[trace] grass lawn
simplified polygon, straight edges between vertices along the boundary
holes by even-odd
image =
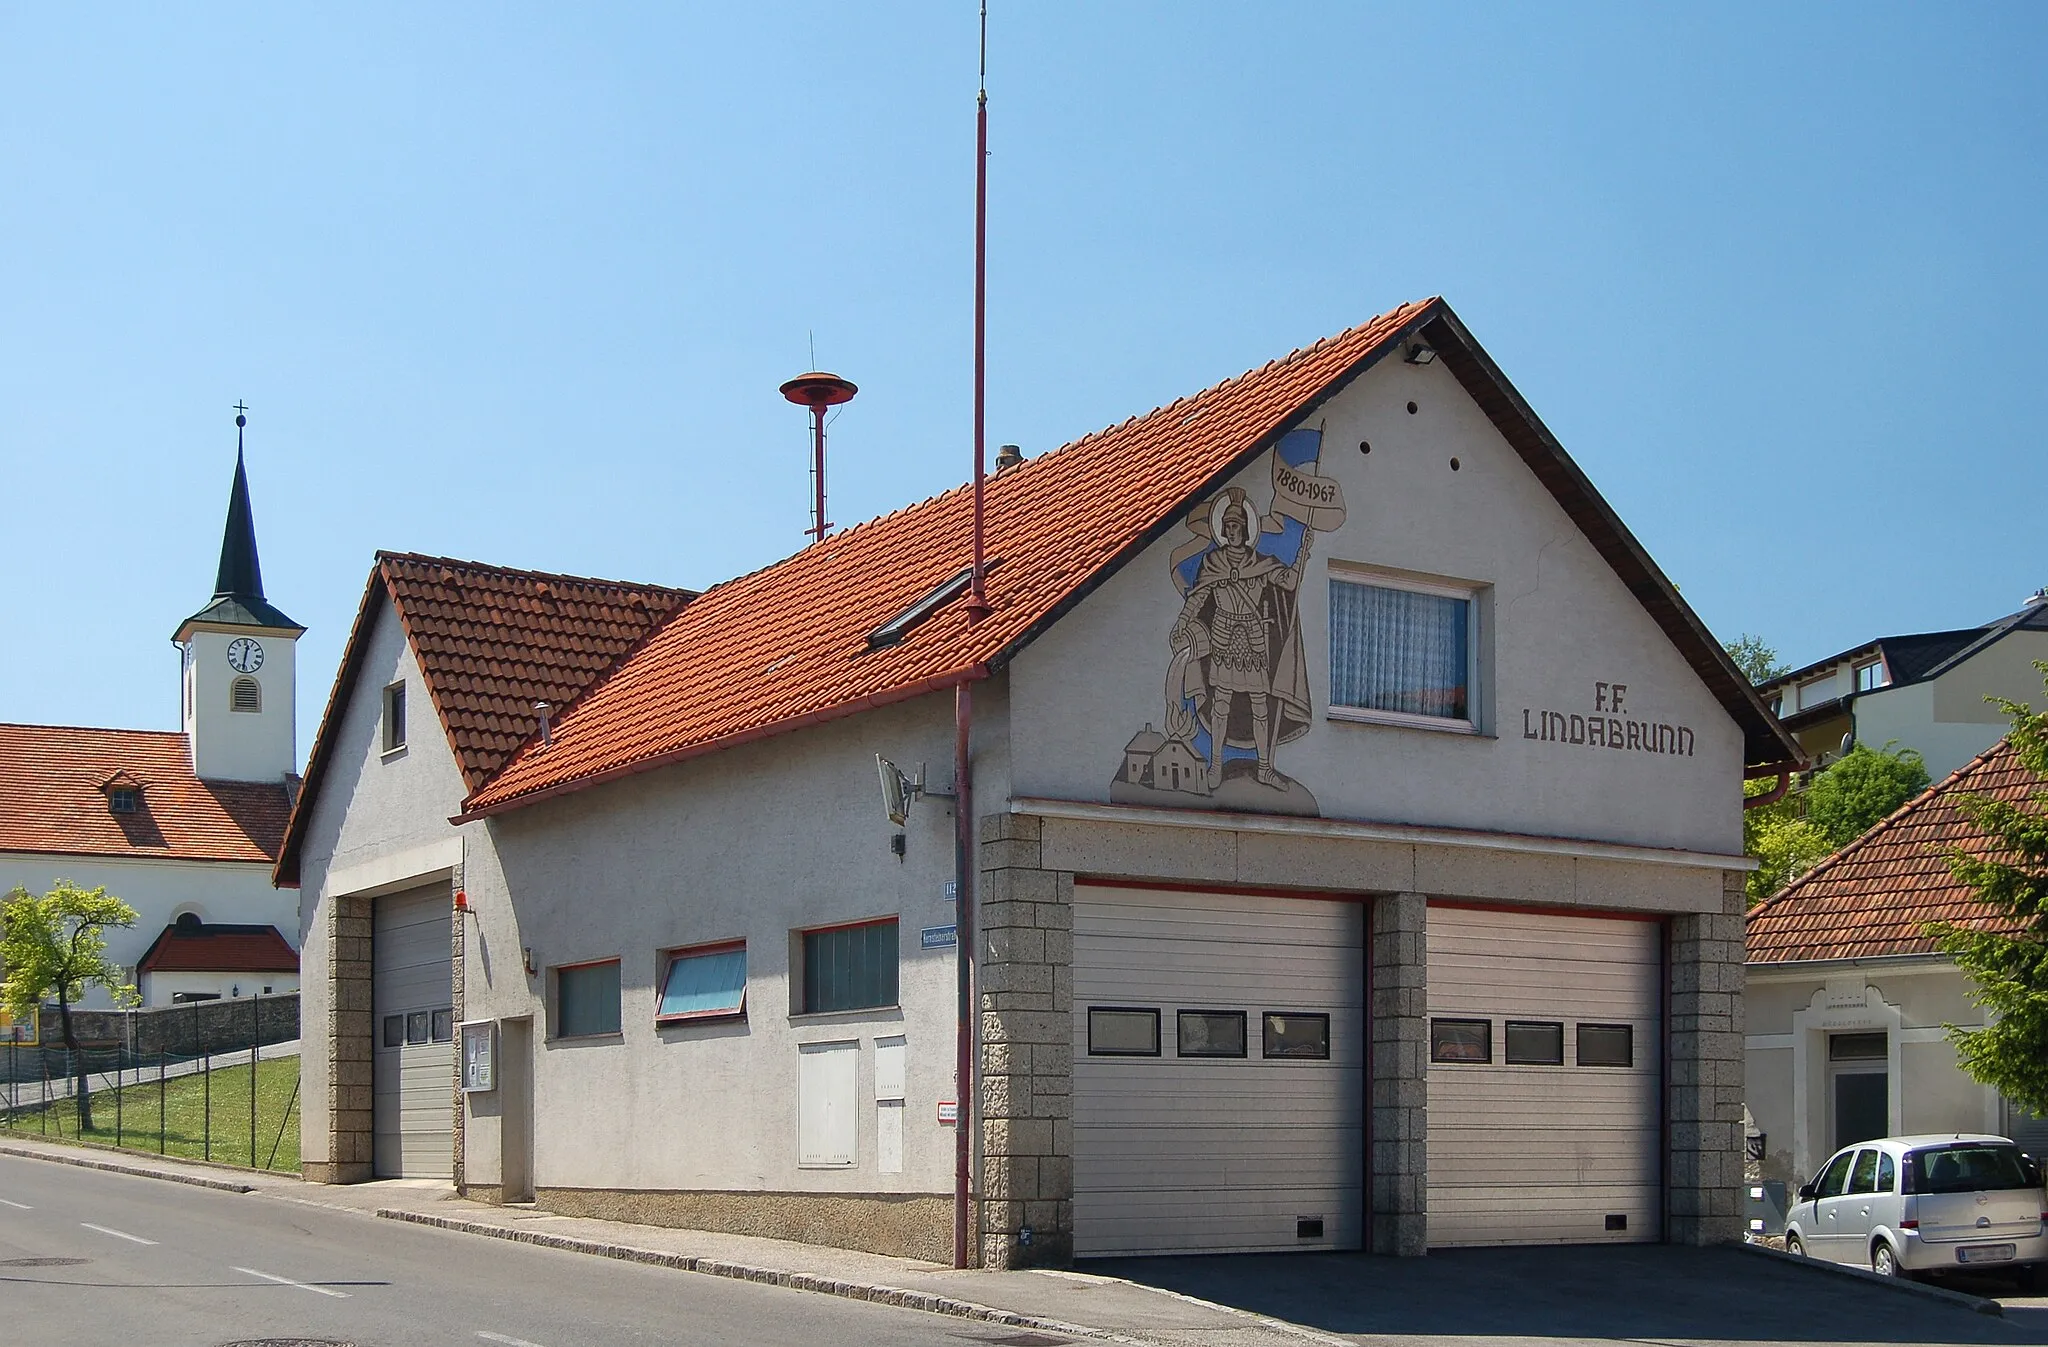
[[[118,1091],[93,1089],[91,1100],[94,1127],[80,1136],[75,1105],[69,1100],[52,1105],[44,1116],[26,1112],[12,1121],[12,1130],[22,1134],[81,1139],[138,1151],[295,1172],[300,1168],[298,1084],[300,1060],[297,1056],[260,1061],[256,1069],[256,1151],[252,1166],[250,1147],[250,1065],[216,1066],[209,1076],[193,1075],[169,1079],[163,1085],[160,1132],[159,1085],[153,1080]],[[207,1145],[208,1096],[210,1092],[211,1146]],[[117,1142],[117,1093],[120,1097]]]

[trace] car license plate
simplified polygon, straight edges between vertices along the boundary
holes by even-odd
[[[2015,1246],[2010,1244],[1965,1247],[1958,1250],[1958,1260],[1963,1263],[1991,1262],[2010,1261],[2015,1255]]]

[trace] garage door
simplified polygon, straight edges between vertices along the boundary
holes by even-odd
[[[450,888],[444,883],[375,900],[373,923],[373,1082],[374,1170],[379,1177],[452,1177],[453,1032]]]
[[[1363,1226],[1362,1086],[1365,1051],[1363,905],[1353,903],[1089,886],[1076,887],[1074,946],[1074,1250],[1081,1255],[1359,1247]]]
[[[1659,1064],[1661,1049],[1661,927],[1655,922],[1475,910],[1431,905],[1428,916],[1428,996],[1431,1062],[1428,1085],[1428,1228],[1430,1245],[1653,1241],[1661,1238]]]

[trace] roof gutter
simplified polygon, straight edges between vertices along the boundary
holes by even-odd
[[[1760,808],[1775,803],[1783,797],[1789,788],[1792,773],[1796,764],[1781,766],[1776,769],[1777,783],[1771,790],[1762,795],[1744,798],[1744,809]],[[1771,774],[1771,768],[1752,768],[1745,772],[1745,780],[1761,779]]]
[[[483,806],[472,806],[448,819],[455,825],[513,811],[542,801],[721,751],[989,678],[990,671],[986,663],[978,663],[965,668],[835,706],[774,721],[584,776]]]

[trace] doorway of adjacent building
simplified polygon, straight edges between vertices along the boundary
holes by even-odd
[[[1832,1146],[1836,1149],[1866,1140],[1884,1137],[1889,1133],[1889,1044],[1886,1032],[1832,1033],[1828,1041]]]
[[[526,1202],[534,1199],[532,1160],[532,1018],[501,1020],[498,1069],[501,1110],[501,1170],[503,1202]]]

